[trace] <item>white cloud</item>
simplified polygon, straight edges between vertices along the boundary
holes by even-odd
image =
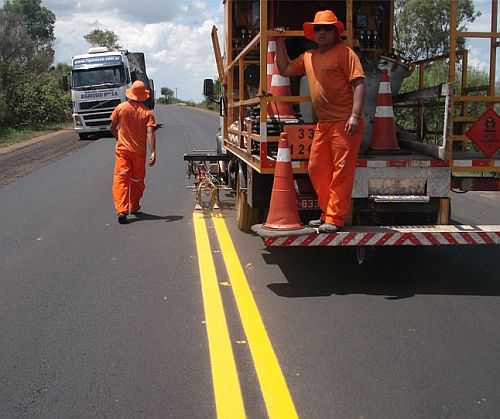
[[[210,36],[212,25],[219,27],[219,36],[223,35],[223,0],[42,0],[42,5],[56,14],[55,35],[55,61],[70,63],[71,56],[85,52],[89,46],[82,37],[94,29],[111,30],[119,36],[121,45],[129,50],[144,52],[149,76],[153,78],[158,92],[161,87],[178,88],[178,97],[184,99],[202,100],[202,78],[216,77],[216,69]],[[489,49],[487,41],[468,38],[470,65],[485,71],[489,69]],[[474,7],[483,14],[473,24],[469,25],[468,31],[489,31],[491,8],[491,0],[474,0]],[[500,63],[497,58],[497,68],[500,68]],[[496,76],[500,79],[500,70]],[[5,0],[0,0],[2,6]]]
[[[490,39],[474,38],[466,38],[467,46],[469,53],[469,66],[489,74]],[[474,0],[475,10],[481,12],[481,16],[477,18],[473,23],[468,25],[467,31],[472,32],[489,32],[491,28],[491,0]],[[500,55],[498,55],[496,62],[497,70],[495,79],[500,80]],[[500,21],[500,15],[496,18]]]
[[[71,63],[71,56],[87,52],[89,45],[84,41],[83,36],[95,29],[110,30],[118,35],[120,45],[131,51],[139,51],[144,53],[149,77],[154,79],[157,92],[163,87],[177,88],[179,98],[202,101],[202,79],[216,77],[216,68],[210,35],[213,25],[222,26],[223,18],[222,0],[144,0],[140,1],[122,0],[80,0],[76,1],[60,0],[43,0],[42,5],[56,14],[55,35],[55,62]]]

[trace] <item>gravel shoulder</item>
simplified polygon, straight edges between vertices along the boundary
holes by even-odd
[[[79,140],[77,135],[73,129],[69,128],[41,136],[21,143],[6,147],[0,149],[0,187],[5,186],[14,181],[25,176],[42,167],[54,161],[70,154],[84,147],[90,142],[96,140]]]

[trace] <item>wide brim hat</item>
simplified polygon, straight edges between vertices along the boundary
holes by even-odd
[[[336,16],[332,11],[328,10],[318,11],[315,15],[314,22],[305,22],[303,25],[304,36],[309,40],[315,41],[313,25],[334,25],[337,29],[340,36],[345,30],[343,24]]]
[[[137,101],[142,102],[148,99],[150,95],[150,91],[145,88],[145,85],[143,81],[138,80],[134,82],[130,88],[126,90],[126,97],[133,100]]]

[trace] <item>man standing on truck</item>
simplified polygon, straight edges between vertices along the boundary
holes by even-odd
[[[311,94],[312,104],[318,119],[309,159],[308,169],[310,178],[318,197],[318,202],[322,212],[321,219],[310,221],[309,226],[319,227],[319,232],[324,233],[334,232],[344,225],[346,215],[350,209],[352,189],[355,171],[355,165],[363,134],[362,109],[366,87],[364,81],[365,76],[359,59],[352,49],[343,44],[340,36],[344,31],[344,26],[330,9],[317,12],[313,22],[305,22],[303,26],[305,38],[317,42],[318,49],[308,50],[293,61],[289,59],[285,45],[285,37],[276,37],[276,62],[282,76],[290,77],[307,74]],[[283,28],[276,28],[277,33],[283,33]]]
[[[127,214],[136,213],[140,208],[140,203],[145,187],[144,179],[146,172],[145,165],[148,143],[150,150],[149,166],[153,166],[156,162],[156,142],[155,133],[156,123],[153,111],[148,108],[142,103],[149,98],[150,92],[146,89],[143,81],[135,81],[130,88],[126,90],[127,102],[123,102],[116,107],[111,116],[111,132],[116,139],[115,152],[116,156],[113,183],[113,197],[119,224],[124,224],[128,223]]]

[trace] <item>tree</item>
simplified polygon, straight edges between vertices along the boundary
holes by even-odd
[[[47,71],[53,60],[54,54],[53,44],[55,40],[54,33],[55,15],[48,9],[41,6],[41,0],[7,0],[0,12],[0,29],[2,44],[0,49],[1,53],[0,60],[6,60],[20,65],[25,69],[40,72]]]
[[[96,47],[100,46],[102,47],[106,47],[110,50],[120,49],[122,47],[118,43],[119,38],[114,32],[109,30],[104,30],[96,29],[83,36],[85,40],[92,46]]]
[[[171,103],[171,101],[174,95],[174,91],[171,89],[167,87],[162,87],[160,91],[161,95],[163,95],[165,99],[166,103]]]
[[[55,16],[53,12],[46,8],[41,6],[41,0],[7,0],[5,4],[5,9],[8,10],[10,9],[19,11],[24,17],[24,24],[31,38],[36,45],[38,49],[42,49],[51,48],[54,40],[55,40],[54,33]]]
[[[449,49],[449,29],[450,4],[449,0],[395,0],[395,46],[397,50],[404,51],[405,57],[412,61],[446,53]],[[465,30],[467,23],[471,23],[482,13],[476,12],[472,0],[456,0],[458,2],[457,31]],[[465,47],[465,40],[460,38],[456,47],[461,48]]]
[[[63,92],[59,85],[60,76],[57,71],[49,72],[49,68],[53,60],[54,53],[53,44],[55,40],[54,33],[55,15],[48,9],[41,6],[41,0],[7,0],[0,9],[0,124],[10,125],[32,123],[44,123],[50,121],[60,121],[67,118],[71,105],[71,100],[69,94]]]

